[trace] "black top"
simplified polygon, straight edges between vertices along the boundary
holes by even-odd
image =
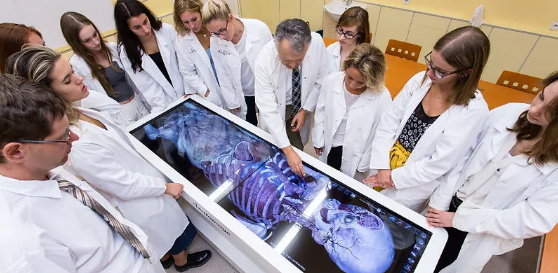
[[[156,52],[158,53],[148,54],[155,63],[159,69],[171,85],[172,85],[172,82],[168,73],[161,55],[160,52]]]
[[[119,67],[117,63],[113,61],[112,65],[118,69],[118,72],[113,69],[112,66],[107,67],[104,69],[104,73],[108,79],[115,92],[115,94],[111,97],[118,102],[122,102],[128,100],[133,96],[134,92],[131,86],[127,82],[125,73],[123,69]]]
[[[412,152],[417,143],[420,139],[424,133],[432,123],[434,123],[439,116],[431,117],[426,114],[423,108],[422,101],[420,102],[416,108],[407,121],[401,133],[398,138],[398,141],[409,153]]]

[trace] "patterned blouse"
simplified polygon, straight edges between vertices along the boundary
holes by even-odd
[[[426,115],[421,101],[418,105],[407,121],[401,133],[390,151],[390,167],[392,170],[404,165],[420,139],[424,133],[432,123],[434,123],[439,116],[430,117]]]

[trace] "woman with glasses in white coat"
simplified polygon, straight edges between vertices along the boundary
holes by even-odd
[[[69,61],[76,73],[84,78],[84,83],[89,89],[105,94],[117,102],[121,105],[121,113],[118,119],[123,125],[127,125],[139,119],[148,113],[147,109],[140,98],[136,93],[135,87],[122,67],[118,54],[117,45],[112,42],[105,42],[95,24],[82,14],[75,12],[65,12],[60,19],[60,26],[64,37],[72,49],[74,53]],[[88,108],[87,99],[82,106]]]
[[[530,105],[521,103],[511,103],[497,108],[491,111],[476,147],[471,152],[464,165],[454,169],[447,175],[445,184],[437,189],[430,200],[427,221],[433,226],[446,228],[449,237],[435,272],[479,272],[493,255],[500,255],[523,245],[523,239],[542,235],[551,231],[558,222],[558,215],[555,210],[558,206],[558,107],[558,70],[543,80],[543,90],[535,97]]]
[[[221,0],[207,0],[202,9],[202,16],[204,24],[211,34],[211,52],[224,99],[228,109],[238,116],[245,119],[253,125],[257,125],[254,85],[255,81],[254,71],[256,57],[263,46],[273,38],[267,24],[255,19],[236,18],[231,12],[227,4]]]
[[[70,121],[72,131],[80,137],[73,144],[68,163],[64,167],[73,174],[81,177],[100,193],[129,220],[138,225],[148,235],[148,242],[155,247],[156,259],[160,259],[165,269],[174,265],[178,271],[184,271],[190,268],[203,265],[211,256],[211,252],[203,251],[189,254],[185,251],[196,235],[197,230],[189,221],[175,199],[179,198],[183,190],[183,185],[179,183],[166,183],[165,177],[137,153],[130,143],[125,131],[109,117],[97,111],[78,107],[70,107],[67,114]],[[30,77],[28,79],[42,84],[51,88],[58,93],[69,103],[75,103],[88,96],[89,92],[83,83],[82,78],[74,73],[71,65],[54,50],[44,47],[29,47],[9,58],[9,74]]]
[[[172,102],[182,97],[185,93],[182,76],[179,71],[178,60],[176,54],[175,47],[177,34],[173,27],[157,19],[150,10],[137,0],[118,0],[115,5],[114,14],[118,38],[118,43],[122,65],[150,107],[151,112],[159,112],[163,110]]]
[[[214,62],[210,51],[211,41],[209,32],[203,23],[201,16],[201,9],[203,6],[202,0],[176,0],[174,3],[174,12],[173,17],[178,34],[176,46],[176,50],[179,61],[180,74],[182,74],[187,94],[196,94],[207,99],[211,102],[223,108],[226,104],[222,95],[216,74]]]
[[[477,87],[485,64],[488,58],[490,46],[487,36],[477,27],[462,27],[449,32],[437,41],[432,52],[424,56],[428,67],[427,72],[421,72],[411,78],[395,99],[378,126],[371,154],[371,169],[379,172],[363,181],[369,185],[384,188],[382,193],[413,210],[418,212],[424,209],[425,203],[441,182],[441,178],[460,162],[468,149],[474,145],[474,141],[480,131],[488,113],[488,106]]]
[[[345,10],[341,16],[335,28],[337,35],[337,41],[327,47],[328,54],[331,56],[332,64],[331,73],[341,70],[345,59],[356,47],[358,45],[362,43],[370,43],[371,37],[369,27],[369,21],[368,12],[364,9],[358,6],[355,6]]]
[[[386,67],[385,59],[382,51],[367,43],[357,46],[345,59],[343,67],[344,71],[332,73],[327,76],[323,83],[314,116],[314,125],[312,131],[312,139],[316,153],[320,156],[320,160],[348,175],[362,181],[369,170],[372,146],[372,140],[378,124],[383,114],[388,108],[391,102],[391,96],[384,84],[384,78]]]

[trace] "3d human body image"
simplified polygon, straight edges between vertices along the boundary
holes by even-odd
[[[316,249],[312,261],[304,262],[306,258],[297,256],[293,248],[292,258],[303,271],[314,272],[312,264],[318,264],[318,255],[326,255],[336,265],[340,272],[355,273],[375,273],[392,272],[396,250],[388,222],[364,203],[358,204],[348,204],[341,198],[327,195],[311,213],[305,211],[321,192],[335,192],[331,187],[332,181],[330,177],[305,164],[306,177],[300,178],[290,170],[285,155],[276,147],[239,126],[193,102],[187,102],[177,111],[169,112],[156,122],[149,123],[142,127],[144,135],[151,141],[167,141],[158,148],[172,149],[203,173],[204,181],[213,188],[203,193],[209,194],[220,187],[227,187],[228,191],[224,200],[215,200],[236,219],[260,238],[273,246],[284,236],[286,228],[296,224],[308,232],[298,236],[308,236],[314,243],[310,248]]]

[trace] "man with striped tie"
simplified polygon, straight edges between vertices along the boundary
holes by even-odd
[[[165,272],[157,258],[152,264],[146,234],[134,224],[128,221],[99,194],[87,184],[59,167],[67,161],[73,142],[79,138],[70,130],[65,104],[62,98],[53,91],[43,86],[12,75],[0,75],[0,244],[3,248],[0,252],[0,272]]]
[[[259,113],[260,127],[269,132],[287,157],[288,163],[293,172],[301,176],[305,175],[301,160],[293,147],[302,150],[309,139],[311,114],[316,106],[322,82],[329,72],[329,61],[327,51],[320,35],[311,31],[307,23],[299,19],[287,19],[277,26],[274,39],[262,48],[256,60],[255,73],[255,98]]]

